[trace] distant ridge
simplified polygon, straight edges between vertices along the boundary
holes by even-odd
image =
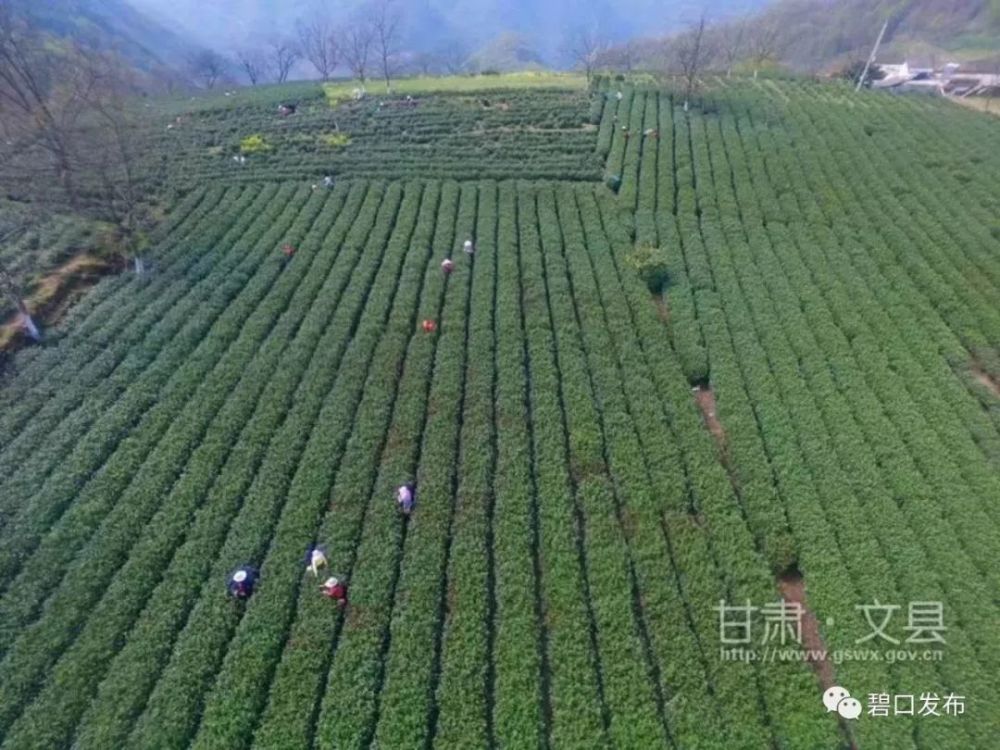
[[[879,56],[884,61],[908,60],[927,65],[992,59],[1000,56],[1000,2],[994,0],[808,0],[782,0],[762,13],[760,18],[770,20],[780,28],[782,42],[781,59],[796,69],[819,70],[851,60],[867,57],[881,24],[889,19],[889,28]]]
[[[18,9],[40,30],[57,38],[73,38],[103,48],[114,49],[140,71],[155,75],[168,70],[174,73],[181,72],[188,58],[199,47],[175,31],[161,24],[123,0],[8,0]]]

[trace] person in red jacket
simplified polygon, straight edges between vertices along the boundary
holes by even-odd
[[[335,577],[331,576],[322,584],[321,589],[323,594],[337,603],[339,607],[345,606],[347,602],[347,585]]]
[[[425,333],[432,333],[437,330],[437,326],[435,321],[427,319],[422,322],[422,328]]]

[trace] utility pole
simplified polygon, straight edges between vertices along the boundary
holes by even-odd
[[[878,50],[888,26],[888,18],[883,25],[861,75],[858,81],[855,91],[859,92],[863,84],[867,77],[870,67],[874,62],[876,58]]]

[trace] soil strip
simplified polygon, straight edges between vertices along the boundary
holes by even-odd
[[[103,277],[118,270],[113,261],[86,253],[81,253],[45,275],[33,287],[33,292],[24,300],[30,313],[36,320],[46,326],[53,326],[64,315],[71,305]],[[19,312],[13,311],[0,326],[0,352],[12,351],[30,342],[22,329]]]
[[[992,376],[976,363],[974,361],[969,368],[976,381],[985,387],[996,397],[1000,400],[1000,383]]]
[[[711,386],[699,385],[692,389],[695,400],[702,414],[706,426],[715,439],[724,456],[726,455],[726,435],[725,430],[717,416],[715,396]]]

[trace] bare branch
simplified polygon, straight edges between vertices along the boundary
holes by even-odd
[[[437,52],[437,56],[440,60],[443,70],[450,75],[456,75],[463,72],[466,68],[470,54],[468,47],[460,39],[454,39],[442,45]]]
[[[573,60],[576,66],[584,70],[588,83],[592,80],[594,72],[608,48],[608,44],[595,28],[590,30],[579,30],[572,35],[568,41],[566,51]]]
[[[188,62],[188,66],[192,75],[203,84],[205,88],[212,89],[227,72],[228,66],[226,59],[221,55],[212,50],[204,50],[192,56]]]
[[[376,0],[372,16],[371,26],[382,75],[385,80],[387,94],[390,90],[391,77],[394,73],[399,51],[399,39],[401,18],[393,0]]]
[[[706,27],[706,21],[703,15],[696,26],[676,39],[675,46],[675,55],[685,83],[684,102],[684,110],[688,112],[690,99],[695,87],[698,75],[710,56],[707,46],[705,33]]]
[[[295,42],[289,39],[278,38],[272,41],[270,45],[271,55],[277,78],[277,83],[285,83],[288,79],[292,68],[300,58],[300,51]]]
[[[721,30],[719,37],[719,42],[723,59],[725,61],[727,78],[731,76],[733,68],[738,60],[742,57],[746,49],[746,20],[740,20],[725,25]]]
[[[71,154],[70,133],[81,111],[79,73],[66,58],[47,50],[42,40],[13,11],[7,3],[0,6],[0,105],[0,111],[5,121],[4,130],[16,140],[23,140],[37,145],[48,155],[69,201],[73,207],[77,206],[78,198]]]
[[[252,86],[256,86],[265,82],[270,73],[270,62],[265,51],[258,49],[243,49],[236,53],[235,58],[238,66],[246,76]]]
[[[357,22],[347,27],[343,33],[344,41],[342,48],[342,54],[354,77],[358,79],[363,89],[367,78],[373,40],[373,30],[369,25]]]
[[[307,20],[299,20],[297,24],[297,34],[300,48],[303,54],[316,70],[322,80],[329,80],[337,67],[339,48],[332,27],[327,19],[318,14]]]
[[[628,74],[632,74],[639,57],[639,48],[635,40],[630,39],[623,43],[606,49],[599,54],[597,66],[606,68],[619,70]]]
[[[777,22],[772,19],[762,19],[753,25],[749,32],[748,43],[751,59],[754,66],[754,77],[757,77],[759,69],[765,64],[774,60],[778,52],[778,44],[780,36],[780,29]]]

